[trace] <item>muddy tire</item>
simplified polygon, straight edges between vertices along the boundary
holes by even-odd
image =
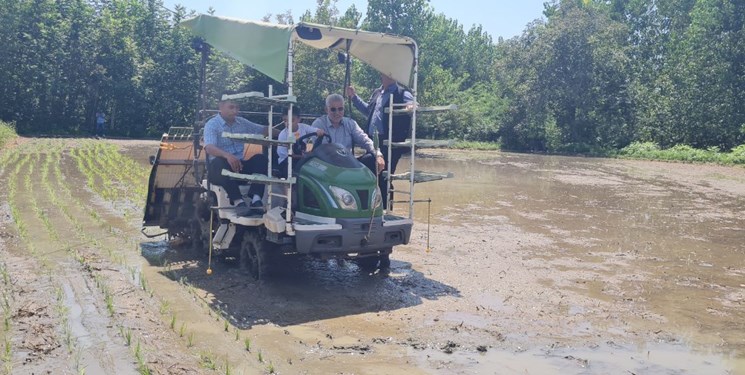
[[[271,273],[274,263],[273,244],[266,240],[262,230],[248,229],[244,234],[243,240],[240,248],[239,263],[241,268],[252,276],[253,279],[258,280],[266,279]]]
[[[368,257],[364,257],[355,259],[354,261],[357,265],[360,270],[366,273],[370,273],[375,271],[377,269],[379,261],[379,256],[370,256]]]
[[[215,227],[219,226],[217,214],[209,207],[216,204],[216,199],[213,192],[209,192],[197,202],[194,218],[190,221],[189,228],[189,237],[191,240],[191,248],[192,252],[197,259],[207,257],[209,253],[209,242],[213,235],[213,231],[210,227],[210,215],[213,218]]]
[[[201,225],[198,219],[195,219],[190,222],[190,229],[191,249],[192,253],[195,257],[200,258],[204,257],[208,251],[208,244],[207,240],[204,235]]]
[[[384,270],[389,270],[391,262],[390,261],[390,255],[391,254],[387,253],[385,254],[381,254],[380,256],[379,269]]]
[[[359,258],[356,258],[354,261],[360,269],[362,271],[366,273],[370,273],[374,272],[378,269],[386,271],[390,269],[390,250],[387,252],[382,252],[378,255]]]

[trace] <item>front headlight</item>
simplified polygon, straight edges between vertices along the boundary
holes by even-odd
[[[348,191],[342,188],[334,186],[329,186],[329,188],[340,207],[345,210],[357,210],[358,208],[356,200],[352,194]]]
[[[382,196],[379,187],[376,187],[373,195],[371,208],[373,209],[373,210],[382,205]]]

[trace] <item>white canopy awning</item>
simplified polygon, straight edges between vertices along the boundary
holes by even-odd
[[[416,47],[414,40],[406,37],[307,23],[302,23],[295,25],[283,25],[254,21],[241,20],[207,15],[201,15],[184,21],[182,25],[190,29],[192,33],[203,38],[216,49],[224,53],[280,82],[284,81],[287,68],[288,52],[290,40],[296,40],[315,48],[346,51],[348,46],[350,54],[403,84],[410,85],[413,68],[415,63]]]

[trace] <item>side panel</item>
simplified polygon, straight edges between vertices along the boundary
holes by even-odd
[[[198,160],[195,164],[193,137],[190,128],[172,128],[169,133],[163,135],[159,148],[154,156],[153,165],[149,178],[147,200],[143,220],[143,226],[156,226],[166,229],[172,234],[176,234],[188,227],[189,222],[194,216],[195,205],[202,191],[201,181],[196,181],[195,175],[206,178],[205,151],[200,151]],[[262,152],[262,147],[257,145],[246,145],[244,154],[244,158],[249,158],[255,154]],[[196,175],[194,168],[198,168]]]
[[[147,198],[143,220],[143,226],[158,226],[168,230],[172,233],[178,232],[188,225],[188,221],[194,217],[194,211],[195,203],[202,189],[195,179],[194,167],[199,168],[199,175],[204,175],[204,152],[201,152],[196,164],[194,160],[194,147],[191,132],[185,133],[185,128],[179,128],[177,137],[164,134],[161,140],[160,146],[154,157],[152,170],[149,177]]]

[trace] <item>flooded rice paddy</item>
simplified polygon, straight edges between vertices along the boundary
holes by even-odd
[[[455,173],[455,178],[417,185],[416,199],[432,198],[432,204],[417,203],[411,244],[394,249],[390,275],[367,275],[350,262],[303,260],[289,273],[256,283],[229,260],[212,263],[213,275],[206,275],[207,260],[194,254],[186,244],[145,238],[138,232],[148,158],[158,142],[46,140],[29,139],[0,155],[0,180],[5,188],[0,226],[5,326],[1,331],[7,349],[3,361],[7,373],[144,373],[151,373],[418,374],[745,374],[745,168],[501,153],[424,151],[416,169]],[[396,204],[396,212],[406,213],[404,205]]]

